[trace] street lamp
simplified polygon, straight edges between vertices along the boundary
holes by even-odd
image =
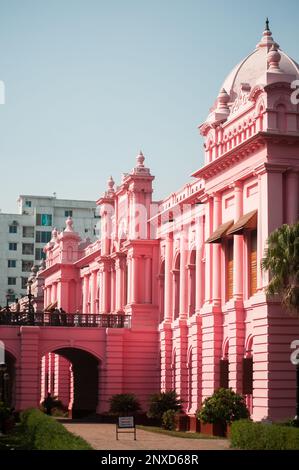
[[[10,294],[8,293],[6,293],[6,311],[8,312],[10,310],[9,305]]]
[[[34,325],[34,309],[32,304],[32,300],[34,297],[34,295],[32,293],[31,288],[33,281],[30,279],[29,278],[27,283],[28,293],[27,295],[28,299],[28,312],[29,320],[30,324]]]
[[[27,283],[28,291],[27,298],[28,296],[28,307],[29,313],[31,313],[33,309],[32,302],[31,304],[32,298],[35,296],[32,293],[31,288],[32,284],[32,280],[30,278]]]

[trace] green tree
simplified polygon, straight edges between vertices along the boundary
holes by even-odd
[[[161,423],[163,414],[169,410],[173,410],[177,412],[181,410],[181,406],[180,401],[175,391],[162,392],[154,394],[150,397],[150,404],[148,414],[147,412],[148,417],[158,419]]]
[[[277,294],[281,296],[282,304],[291,312],[299,314],[299,222],[293,225],[283,225],[271,233],[267,241],[267,247],[265,251],[265,256],[262,261],[262,268],[270,273],[271,278],[266,290],[267,293],[271,295]]]
[[[214,392],[213,395],[205,399],[201,408],[197,411],[196,418],[204,423],[218,423],[229,424],[234,421],[241,419],[245,419],[249,418],[249,413],[243,396],[235,392],[231,389],[220,388]]]
[[[140,410],[140,406],[139,402],[137,398],[134,394],[115,394],[109,399],[110,407],[110,413],[117,414],[126,414],[133,413],[133,414]]]

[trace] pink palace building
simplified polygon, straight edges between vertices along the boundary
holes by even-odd
[[[36,314],[33,326],[2,326],[1,331],[14,381],[13,398],[17,409],[38,405],[48,391],[56,395],[75,413],[108,411],[110,396],[117,393],[135,393],[146,411],[149,395],[155,392],[175,389],[183,402],[184,411],[192,420],[203,399],[220,387],[229,387],[245,395],[253,420],[282,420],[295,415],[296,373],[290,358],[292,341],[299,338],[299,320],[283,312],[278,298],[268,298],[264,289],[268,282],[268,274],[262,271],[260,264],[268,235],[284,223],[298,222],[299,198],[299,109],[294,81],[299,78],[299,66],[275,42],[267,24],[261,40],[253,51],[233,69],[224,82],[206,120],[198,128],[204,140],[204,165],[195,171],[190,182],[161,201],[153,201],[153,177],[140,151],[134,169],[123,175],[118,187],[110,177],[106,192],[96,201],[101,210],[101,238],[92,244],[80,239],[69,217],[64,232],[53,231],[52,240],[45,246],[46,262],[36,275],[35,286],[38,292],[43,291],[45,309],[52,303],[70,314],[58,317],[56,322],[45,314]]]

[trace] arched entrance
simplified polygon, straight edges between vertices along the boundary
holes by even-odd
[[[60,400],[67,406],[73,418],[80,418],[95,415],[98,402],[99,388],[99,367],[100,361],[92,354],[82,349],[70,347],[56,349],[42,358],[42,398],[49,392]]]

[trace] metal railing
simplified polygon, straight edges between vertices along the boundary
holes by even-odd
[[[32,313],[22,312],[17,313],[13,312],[2,312],[0,315],[0,325],[19,326],[45,326],[49,327],[53,326],[66,327],[91,327],[114,328],[130,328],[131,324],[131,316],[120,314],[86,314],[56,313],[30,312]]]

